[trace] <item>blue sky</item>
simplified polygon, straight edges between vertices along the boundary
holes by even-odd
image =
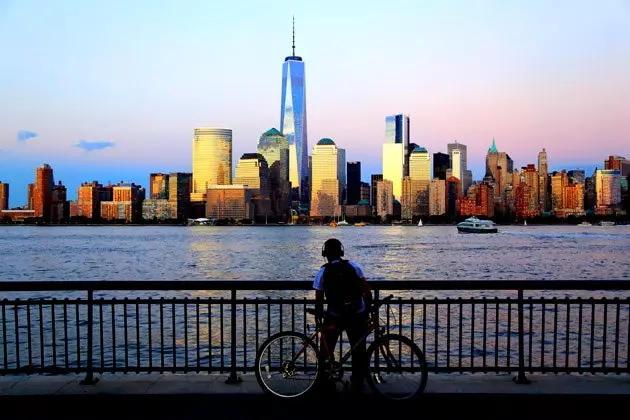
[[[509,152],[517,168],[536,161],[537,152],[545,146],[552,169],[585,168],[589,173],[611,153],[630,157],[630,2],[626,0],[578,1],[354,1],[143,1],[0,0],[0,180],[11,184],[11,206],[23,205],[26,200],[26,185],[34,180],[35,167],[45,162],[53,165],[56,179],[67,185],[72,200],[81,181],[133,181],[147,186],[149,172],[191,171],[192,130],[199,126],[232,127],[234,163],[244,153],[254,151],[261,133],[280,124],[281,63],[291,51],[291,18],[295,14],[297,54],[305,58],[309,149],[322,137],[329,137],[346,150],[348,160],[362,160],[363,180],[380,171],[385,116],[404,112],[412,117],[412,141],[426,147],[432,153],[446,150],[446,144],[455,140],[468,146],[469,164],[476,180],[484,176],[484,156],[494,135],[499,150]]]

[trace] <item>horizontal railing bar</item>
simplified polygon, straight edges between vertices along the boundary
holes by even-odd
[[[83,291],[162,290],[183,291],[188,290],[312,290],[313,280],[217,280],[145,281],[141,280],[125,281],[0,281],[0,291]],[[382,290],[598,290],[630,290],[630,280],[369,280],[372,288]]]

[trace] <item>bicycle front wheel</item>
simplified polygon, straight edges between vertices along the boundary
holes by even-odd
[[[424,355],[418,346],[407,337],[396,334],[389,334],[381,337],[373,342],[367,350],[369,372],[367,376],[368,385],[375,394],[386,399],[395,400],[405,400],[415,398],[422,394],[426,386],[427,378],[427,367]]]
[[[285,398],[296,398],[304,395],[311,389],[318,379],[321,360],[318,349],[314,342],[304,334],[293,332],[281,332],[271,336],[261,345],[255,361],[255,372],[257,380],[262,389],[273,395]]]

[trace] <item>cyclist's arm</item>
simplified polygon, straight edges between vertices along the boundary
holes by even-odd
[[[319,316],[323,316],[323,310],[324,298],[325,296],[324,291],[320,290],[316,290],[315,299],[315,309]]]
[[[371,307],[373,301],[373,297],[371,289],[368,282],[367,281],[363,276],[361,279],[363,283],[363,293],[367,309]]]

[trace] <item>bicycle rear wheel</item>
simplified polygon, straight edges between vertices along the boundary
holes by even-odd
[[[281,332],[271,336],[261,345],[255,361],[255,372],[258,383],[264,391],[276,396],[286,398],[295,398],[305,395],[315,384],[318,378],[321,359],[318,349],[314,342],[304,334],[293,332]]]
[[[422,394],[426,386],[427,378],[427,367],[424,355],[418,346],[407,337],[396,334],[389,334],[381,337],[372,343],[367,351],[369,373],[367,377],[367,382],[372,391],[378,396],[391,400],[405,400],[415,398]]]

